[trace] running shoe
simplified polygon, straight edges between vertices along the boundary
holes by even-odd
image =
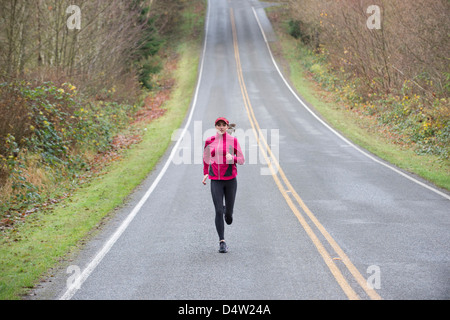
[[[223,241],[221,241],[219,245],[219,252],[222,253],[226,253],[228,252],[228,248],[225,242]]]

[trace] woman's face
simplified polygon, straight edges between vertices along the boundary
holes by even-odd
[[[220,134],[224,134],[228,128],[228,125],[223,121],[219,121],[215,126],[218,133]]]

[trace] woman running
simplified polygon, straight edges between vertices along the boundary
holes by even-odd
[[[203,156],[204,167],[203,169],[204,177],[202,182],[205,186],[208,178],[211,180],[211,192],[216,214],[215,219],[216,228],[219,238],[219,252],[224,253],[228,251],[224,236],[224,216],[227,224],[230,225],[233,219],[233,211],[237,187],[237,180],[236,182],[237,171],[236,164],[244,164],[245,160],[238,141],[236,137],[231,136],[227,131],[230,127],[229,121],[225,118],[221,117],[215,121],[216,135],[211,137],[206,140]]]

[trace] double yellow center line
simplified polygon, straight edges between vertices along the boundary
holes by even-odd
[[[272,174],[274,180],[284,198],[315,246],[338,283],[349,299],[356,300],[361,298],[350,285],[340,270],[335,261],[341,261],[359,285],[371,299],[378,300],[381,298],[376,291],[368,286],[367,282],[348,257],[317,219],[300,197],[290,183],[279,163],[266,141],[257,121],[249,98],[244,79],[241,65],[236,27],[233,8],[230,8],[230,12],[235,58],[237,66],[237,72],[240,86],[247,114],[249,119],[259,147],[267,152],[262,152]],[[301,210],[308,216],[310,220],[332,248],[337,256],[333,259],[310,225],[302,215]]]

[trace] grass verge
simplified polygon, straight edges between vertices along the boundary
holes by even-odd
[[[449,161],[430,154],[419,155],[410,147],[397,144],[384,133],[383,129],[374,119],[346,109],[344,104],[338,102],[333,92],[329,92],[323,89],[317,82],[312,79],[311,70],[306,69],[302,60],[312,59],[310,52],[299,47],[298,41],[288,34],[283,25],[283,21],[271,19],[278,39],[278,43],[271,43],[273,50],[294,88],[322,117],[329,124],[355,143],[372,153],[400,168],[423,178],[443,189],[450,190],[450,165]]]
[[[181,44],[177,47],[178,66],[174,72],[175,85],[170,98],[163,106],[166,111],[163,117],[146,124],[139,124],[137,129],[143,133],[141,142],[130,147],[121,158],[107,166],[96,178],[82,186],[69,198],[48,210],[39,212],[27,218],[26,223],[19,226],[0,240],[0,300],[21,299],[40,279],[45,273],[62,259],[84,239],[89,233],[94,228],[117,207],[121,205],[129,194],[134,190],[153,169],[170,144],[172,132],[180,126],[189,108],[196,83],[202,35],[198,31],[195,37],[184,38]],[[197,10],[196,14],[201,18],[205,15]]]

